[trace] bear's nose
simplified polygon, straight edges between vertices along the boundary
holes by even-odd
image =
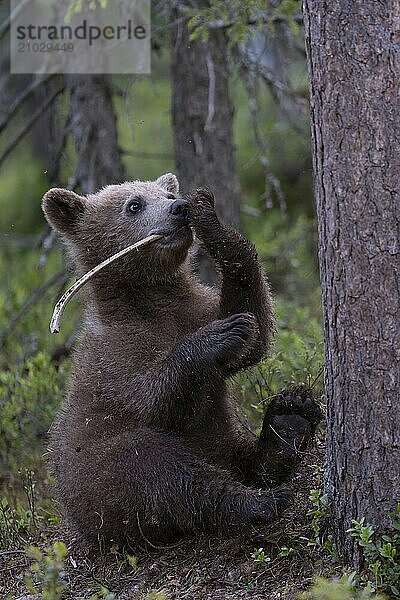
[[[181,199],[177,199],[171,204],[170,208],[170,212],[172,215],[180,220],[187,220],[188,214],[188,202],[185,200]]]

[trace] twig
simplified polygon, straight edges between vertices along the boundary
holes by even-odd
[[[145,152],[136,151],[132,151],[122,150],[123,154],[128,156],[149,159],[168,159],[172,160],[174,155],[167,153]]]
[[[302,133],[302,129],[293,118],[290,111],[285,106],[283,100],[288,100],[295,105],[297,111],[305,116],[308,105],[307,101],[292,89],[288,83],[274,75],[270,69],[248,51],[247,46],[241,46],[236,49],[236,56],[243,74],[249,73],[254,73],[261,77],[269,89],[273,98],[288,121],[291,127],[298,133]]]
[[[48,82],[55,75],[51,74],[45,77],[41,78],[36,78],[15,98],[6,114],[0,122],[0,134],[5,128],[10,120],[26,100],[39,88],[44,84]]]
[[[204,128],[204,131],[208,131],[212,130],[212,122],[214,117],[215,109],[215,74],[214,63],[210,51],[208,50],[205,56],[208,74],[209,79],[208,94],[208,112]]]
[[[316,383],[323,373],[324,371],[324,366],[322,366],[319,370],[317,374],[312,382],[310,386],[311,390],[315,385]]]
[[[0,40],[3,38],[9,29],[12,22],[29,2],[31,1],[29,0],[25,0],[19,4],[9,16],[0,26]]]
[[[64,293],[55,306],[50,323],[50,329],[51,333],[59,333],[60,327],[60,320],[65,308],[68,303],[78,290],[82,287],[98,272],[116,260],[127,254],[135,249],[137,250],[142,246],[149,244],[163,237],[162,235],[155,234],[149,236],[109,257],[89,271],[80,278]]]
[[[0,165],[5,159],[25,136],[30,130],[35,123],[42,115],[47,109],[54,101],[58,95],[64,91],[64,85],[53,92],[48,98],[36,111],[31,118],[17,136],[12,141],[6,148],[0,157]]]
[[[6,339],[10,333],[14,330],[19,321],[21,320],[34,304],[36,304],[47,290],[64,279],[67,281],[69,277],[68,276],[65,269],[61,269],[47,281],[36,289],[26,301],[19,311],[11,318],[7,326],[0,335],[0,347],[3,347]]]
[[[263,213],[262,211],[256,208],[246,204],[242,204],[240,208],[240,212],[244,214],[255,218],[259,218],[262,217]]]
[[[271,187],[275,192],[282,212],[286,212],[287,207],[284,195],[279,181],[272,173],[270,169],[270,162],[268,156],[268,147],[266,141],[261,132],[259,122],[260,108],[258,100],[257,80],[255,74],[242,68],[242,74],[247,92],[250,112],[255,140],[260,152],[259,158],[264,170],[264,176],[265,184],[264,191],[265,206],[269,208],[272,204],[271,193]]]
[[[50,252],[54,246],[57,239],[57,235],[54,230],[50,230],[44,238],[42,242],[42,246],[43,250],[42,254],[39,257],[37,265],[39,269],[43,268],[46,262]]]
[[[59,176],[59,172],[60,162],[63,152],[65,148],[68,136],[71,130],[71,117],[69,114],[64,125],[63,130],[56,146],[53,151],[53,157],[50,165],[46,173],[48,180],[52,183],[56,182]]]

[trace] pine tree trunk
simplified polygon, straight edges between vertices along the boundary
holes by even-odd
[[[394,0],[383,2],[367,0],[357,2],[318,0],[304,0],[303,5],[310,81],[314,174],[320,242],[320,264],[325,330],[325,381],[328,410],[326,488],[331,500],[337,540],[346,560],[358,567],[360,555],[347,531],[353,519],[364,517],[380,531],[388,524],[388,515],[400,498],[400,443],[399,364],[398,360],[400,299],[397,273],[400,215],[398,182],[400,147],[398,91],[399,70],[398,55],[396,67]]]
[[[182,19],[182,14],[174,9],[172,19],[175,23],[172,45],[172,80],[173,84],[172,115],[177,173],[184,193],[198,186],[207,186],[215,192],[217,212],[224,222],[235,227],[239,227],[240,191],[235,168],[233,139],[232,135],[233,109],[229,93],[229,74],[225,36],[222,30],[210,31],[209,41],[205,43],[199,40],[190,43],[187,21]],[[212,272],[203,257],[200,266],[200,274],[202,278],[209,281],[213,279]]]
[[[118,138],[115,113],[113,108],[111,87],[109,77],[102,75],[70,75],[65,77],[70,94],[71,110],[71,128],[77,155],[77,164],[72,188],[78,186],[85,193],[91,193],[108,184],[119,183],[124,180],[124,171],[118,145]]]

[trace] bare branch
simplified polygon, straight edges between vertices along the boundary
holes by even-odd
[[[39,269],[42,269],[46,263],[49,255],[55,244],[57,240],[57,235],[55,231],[51,230],[47,227],[45,235],[42,240],[42,245],[43,251],[39,257],[37,265]]]
[[[46,173],[47,177],[51,183],[57,183],[58,176],[59,172],[60,162],[66,143],[69,134],[71,130],[71,120],[70,115],[68,115],[62,132],[57,145],[54,149],[52,158],[51,163]]]
[[[268,208],[272,206],[271,189],[273,189],[278,199],[281,210],[285,212],[287,208],[285,198],[279,180],[271,173],[270,166],[270,162],[268,156],[268,147],[265,138],[262,134],[260,129],[259,120],[260,109],[258,101],[258,95],[257,84],[255,76],[252,72],[245,70],[243,76],[248,96],[249,106],[256,143],[260,151],[259,158],[264,170],[265,186],[265,190],[264,194],[265,204]]]
[[[13,139],[0,156],[0,166],[4,161],[7,156],[8,156],[31,129],[34,124],[52,104],[58,95],[64,91],[64,84],[63,86],[54,91],[48,98],[35,112],[17,136]]]
[[[28,312],[43,296],[48,289],[59,283],[68,281],[69,277],[65,269],[61,269],[43,284],[35,289],[34,291],[21,308],[10,320],[6,328],[0,333],[0,347],[3,347],[8,336],[13,332],[15,328],[21,320]]]
[[[0,41],[5,36],[9,29],[11,24],[12,20],[16,18],[17,16],[30,1],[31,0],[23,0],[14,10],[9,16],[0,26]]]
[[[27,100],[32,96],[35,91],[39,89],[42,85],[48,82],[55,75],[51,74],[45,77],[39,78],[35,78],[15,99],[10,106],[7,112],[0,122],[0,135],[6,126],[10,120],[18,110],[24,103]]]
[[[208,50],[205,55],[205,57],[207,68],[209,80],[208,93],[208,111],[206,121],[204,127],[205,131],[209,131],[213,129],[212,122],[214,117],[215,109],[215,74],[214,63],[210,51]]]
[[[248,47],[237,48],[236,55],[241,68],[242,74],[251,71],[259,75],[268,87],[274,99],[285,116],[293,129],[299,133],[303,133],[302,128],[298,126],[298,121],[293,119],[291,112],[285,106],[287,100],[301,114],[306,115],[308,110],[308,103],[303,97],[298,94],[286,83],[274,75],[258,58],[248,51]]]
[[[174,158],[175,157],[171,154],[165,153],[147,152],[131,151],[122,150],[122,154],[133,157],[149,159],[166,159],[173,160]]]

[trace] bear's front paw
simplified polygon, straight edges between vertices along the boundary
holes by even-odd
[[[231,365],[245,354],[256,338],[258,327],[256,318],[250,313],[239,313],[221,320],[214,321],[202,329],[200,333],[203,343],[205,357],[218,364],[222,367]]]
[[[215,211],[215,202],[213,193],[207,188],[198,188],[187,195],[189,221],[193,226],[195,230],[199,235],[207,229],[220,226],[219,220]]]

